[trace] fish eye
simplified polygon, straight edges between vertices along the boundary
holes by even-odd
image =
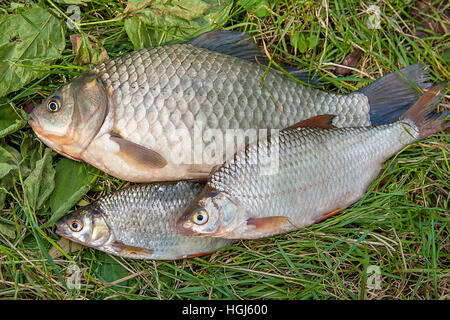
[[[204,210],[200,210],[196,212],[195,212],[193,216],[193,220],[195,224],[201,225],[205,224],[208,220],[208,213]]]
[[[49,100],[47,104],[47,109],[51,112],[56,112],[60,109],[61,105],[60,101],[58,99],[54,98],[53,98]]]
[[[74,219],[70,221],[69,226],[72,231],[77,232],[81,231],[83,227],[83,223],[78,219]]]

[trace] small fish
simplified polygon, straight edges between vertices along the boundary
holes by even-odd
[[[209,178],[205,188],[192,203],[177,223],[177,227],[181,234],[187,235],[217,237],[233,239],[249,239],[265,237],[295,230],[313,224],[337,213],[362,198],[369,185],[376,177],[382,168],[382,163],[405,146],[449,127],[449,121],[444,119],[449,115],[450,111],[437,113],[433,111],[445,86],[444,82],[433,87],[428,91],[394,123],[370,127],[342,128],[331,128],[332,115],[324,115],[302,122],[267,139],[260,140],[235,155],[235,158],[216,169]]]
[[[235,241],[217,238],[199,238],[179,235],[175,227],[176,221],[186,207],[201,190],[203,185],[196,182],[183,181],[173,184],[160,184],[138,185],[114,192],[101,198],[96,202],[62,218],[56,224],[56,234],[86,246],[92,247],[111,254],[128,258],[166,260],[186,258],[205,255],[227,245],[231,245]]]
[[[425,89],[428,74],[423,65],[417,64],[387,75],[351,94],[328,93],[292,79],[294,77],[310,83],[315,81],[308,74],[290,67],[283,67],[291,76],[285,74],[276,68],[266,69],[270,62],[247,34],[228,31],[211,31],[185,43],[160,46],[129,53],[101,63],[57,90],[32,111],[29,123],[36,134],[44,143],[66,157],[87,162],[111,175],[128,181],[143,182],[206,178],[213,167],[224,162],[245,146],[238,145],[227,134],[245,135],[248,130],[282,129],[311,117],[322,114],[336,114],[332,124],[339,127],[370,125],[393,122],[421,95],[410,83]],[[248,142],[257,141],[255,135],[250,135]]]

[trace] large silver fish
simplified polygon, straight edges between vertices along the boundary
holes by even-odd
[[[156,259],[161,260],[178,259],[204,255],[212,252],[224,246],[230,245],[235,241],[222,239],[205,239],[179,235],[175,227],[176,221],[190,202],[202,190],[202,185],[196,182],[183,181],[173,184],[160,184],[138,185],[114,192],[101,198],[95,203],[81,209],[63,218],[56,223],[56,233],[78,243],[119,256],[140,259]]]
[[[128,181],[143,182],[197,178],[206,178],[212,167],[231,157],[248,142],[256,141],[254,131],[270,129],[281,129],[305,119],[322,114],[336,114],[333,124],[339,127],[370,125],[392,122],[421,95],[403,78],[424,89],[427,73],[422,65],[413,65],[401,70],[403,75],[392,73],[356,92],[345,95],[325,92],[295,81],[292,77],[297,77],[308,81],[308,76],[290,68],[291,77],[273,68],[267,69],[268,61],[250,38],[245,33],[214,31],[200,36],[186,43],[161,46],[128,53],[100,64],[59,89],[34,110],[29,123],[39,138],[56,151],[72,159],[85,161],[114,176]]]
[[[395,123],[370,127],[346,128],[328,128],[331,116],[320,116],[300,123],[297,128],[282,130],[279,134],[250,145],[244,150],[236,154],[235,158],[217,169],[209,178],[206,187],[192,203],[177,223],[177,227],[181,234],[240,239],[259,238],[296,230],[322,220],[346,208],[363,197],[369,185],[380,172],[383,162],[407,145],[449,127],[450,123],[446,118],[450,112],[434,113],[433,110],[445,85],[440,83],[428,91]]]

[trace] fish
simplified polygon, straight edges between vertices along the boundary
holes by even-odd
[[[181,259],[206,255],[226,246],[233,244],[234,240],[215,238],[200,238],[180,235],[176,229],[176,221],[188,205],[202,189],[203,184],[193,181],[181,181],[174,183],[139,184],[110,193],[100,198],[95,202],[79,209],[65,216],[56,222],[55,233],[74,242],[114,255],[132,259],[172,260]]]
[[[206,179],[212,168],[230,158],[247,144],[256,141],[259,135],[266,136],[269,129],[282,129],[313,116],[334,113],[333,124],[338,127],[373,125],[392,122],[420,97],[421,90],[428,87],[428,71],[423,64],[412,65],[386,75],[359,90],[349,94],[341,94],[326,92],[313,86],[318,80],[312,74],[269,60],[247,34],[233,31],[211,31],[185,42],[153,47],[127,53],[99,64],[56,90],[31,112],[29,124],[39,139],[52,149],[73,160],[84,161],[117,178],[133,182],[150,182],[195,179]]]
[[[203,190],[190,205],[176,223],[179,234],[209,238],[218,237],[232,239],[256,239],[275,235],[300,229],[321,221],[345,209],[363,197],[370,184],[381,172],[383,162],[413,142],[449,128],[449,121],[444,119],[450,115],[449,110],[438,113],[433,111],[444,91],[446,83],[437,84],[431,88],[395,122],[376,126],[368,126],[349,128],[337,128],[332,125],[333,115],[322,115],[299,123],[248,146],[236,154],[234,158],[215,169],[211,174]]]

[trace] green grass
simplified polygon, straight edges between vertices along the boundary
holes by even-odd
[[[0,224],[8,225],[15,235],[9,238],[0,228],[0,299],[334,299],[450,299],[449,182],[448,133],[442,133],[413,144],[386,162],[384,172],[372,183],[363,199],[340,214],[310,227],[291,233],[260,240],[239,242],[205,257],[174,261],[143,261],[118,258],[90,248],[79,248],[72,244],[59,257],[53,247],[63,245],[51,227],[44,226],[51,215],[47,202],[38,210],[34,210],[24,192],[25,177],[41,158],[46,148],[27,126],[0,139],[2,144],[22,154],[23,160],[17,174],[1,181],[3,190],[7,190],[3,209],[0,213]],[[338,1],[286,1],[268,1],[267,9],[254,12],[235,3],[220,29],[248,31],[274,60],[312,70],[325,79],[324,89],[331,91],[348,93],[393,70],[418,62],[426,64],[431,72],[431,81],[436,82],[450,79],[449,22],[444,15],[449,6],[413,14],[417,5],[412,1],[377,2],[381,13],[381,29],[367,29],[366,22],[368,15],[365,11],[371,2],[346,0]],[[90,42],[99,42],[111,57],[133,50],[134,46],[124,29],[125,2],[97,0],[81,7],[82,21],[79,31],[66,31],[66,47],[57,61],[48,65],[42,62],[39,67],[43,75],[0,100],[0,108],[21,107],[28,103],[36,103],[87,68],[76,65],[68,35],[76,33],[91,37]],[[125,183],[98,171],[98,176],[84,200],[90,202],[104,194],[122,187]],[[333,71],[355,47],[364,51],[361,59],[352,72],[344,77],[336,77]],[[75,264],[81,271],[81,290],[68,290],[69,270]],[[381,289],[372,289],[366,286],[371,275],[366,271],[372,265],[381,269]],[[67,5],[43,0],[41,6],[52,9],[63,21]],[[424,19],[441,25],[447,33],[437,33],[423,28]],[[20,12],[20,8],[11,9],[11,2],[0,3],[3,13]],[[56,164],[62,157],[53,152],[52,164]],[[158,31],[162,42],[171,33]],[[449,108],[448,95],[441,104],[442,108]],[[423,38],[416,37],[417,30],[426,32]]]

